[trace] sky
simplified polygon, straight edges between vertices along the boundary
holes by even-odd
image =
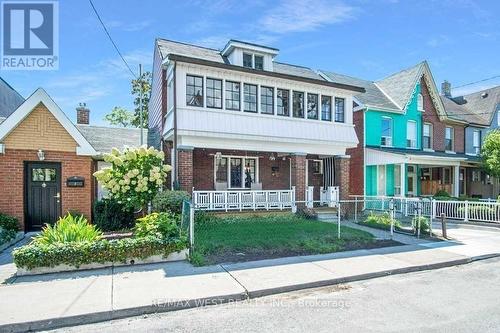
[[[450,81],[453,87],[500,74],[500,1],[494,0],[338,0],[273,0],[244,1],[240,0],[186,0],[176,1],[144,0],[94,0],[95,5],[114,40],[132,68],[137,71],[140,62],[146,70],[151,70],[154,41],[158,37],[219,49],[231,38],[272,46],[279,49],[278,61],[341,73],[369,80],[377,80],[425,60],[429,62],[438,90],[443,79]],[[112,46],[87,0],[59,0],[59,69],[52,71],[1,71],[0,75],[26,98],[38,87],[43,87],[73,121],[76,117],[75,107],[81,102],[86,102],[91,111],[91,125],[105,125],[104,117],[115,105],[133,109],[130,82],[132,77]],[[500,84],[500,78],[452,90],[454,96]]]

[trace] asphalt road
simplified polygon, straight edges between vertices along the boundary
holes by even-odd
[[[53,332],[231,332],[345,332],[500,332],[500,258],[476,262],[471,264],[443,269],[381,278],[331,287],[295,292],[235,303],[132,318],[57,330]]]

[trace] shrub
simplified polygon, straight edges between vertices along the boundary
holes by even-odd
[[[102,199],[94,203],[94,219],[93,223],[100,229],[103,231],[118,231],[130,229],[135,225],[134,212],[130,209],[125,207],[113,199]]]
[[[66,216],[60,218],[55,225],[46,225],[42,230],[40,234],[34,238],[33,242],[40,245],[48,245],[62,243],[91,242],[100,239],[102,236],[102,232],[93,225],[89,224],[87,220],[82,216],[75,217],[68,213]]]
[[[147,237],[143,238],[128,238],[116,240],[109,240],[102,239],[92,242],[63,243],[47,244],[32,243],[17,249],[13,251],[14,262],[18,268],[32,269],[38,267],[53,267],[57,265],[64,264],[76,267],[86,264],[97,263],[118,262],[125,263],[131,259],[143,259],[155,255],[162,255],[165,257],[174,252],[187,248],[187,239],[184,237],[169,240],[152,237]]]
[[[434,197],[450,197],[449,193],[444,190],[439,190],[435,193]]]
[[[4,229],[0,227],[0,245],[1,245],[10,241],[16,237],[16,234],[17,232],[13,230],[10,230]]]
[[[176,216],[171,213],[161,212],[163,213],[153,213],[145,216],[145,217],[138,219],[136,224],[134,228],[134,236],[137,237],[151,237],[151,236],[159,238],[166,239],[174,237],[178,237],[181,235],[181,231],[178,225]]]
[[[17,232],[18,230],[18,219],[14,217],[1,213],[0,214],[0,228],[4,229],[5,230],[11,230]]]
[[[429,220],[426,218],[422,216],[420,218],[418,217],[414,217],[412,220],[412,224],[413,226],[416,231],[419,225],[418,223],[420,219],[420,233],[424,232],[429,231]]]
[[[391,218],[389,214],[388,213],[380,214],[376,214],[372,212],[362,223],[368,226],[384,229],[390,229],[391,223]],[[398,220],[394,219],[394,227],[397,228],[401,227],[401,223]]]
[[[153,210],[157,212],[171,212],[177,214],[182,213],[182,206],[184,200],[190,200],[190,195],[185,191],[169,190],[165,190],[167,191],[160,192],[156,195],[152,202]]]

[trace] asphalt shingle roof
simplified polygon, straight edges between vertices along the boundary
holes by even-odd
[[[109,153],[113,147],[114,148],[122,149],[127,146],[130,147],[136,147],[140,146],[140,129],[136,128],[103,127],[99,126],[81,125],[76,125],[77,128],[98,153]],[[143,129],[143,138],[145,143],[148,141],[148,129]]]
[[[24,98],[6,82],[0,77],[0,117],[6,118],[12,113],[24,102]]]

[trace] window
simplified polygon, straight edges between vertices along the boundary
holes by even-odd
[[[207,107],[212,108],[222,108],[222,80],[208,78],[207,77],[206,82]]]
[[[443,168],[443,184],[451,184],[451,169],[449,168]]]
[[[394,195],[399,196],[397,195],[401,195],[401,167],[399,164],[395,164],[397,165],[394,165]]]
[[[263,56],[254,55],[254,68],[258,70],[263,70],[264,68],[264,60]]]
[[[244,85],[244,111],[249,112],[257,112],[257,85],[245,84]]]
[[[251,184],[257,182],[257,158],[253,157],[220,156],[215,156],[215,181],[218,183],[227,183],[230,188],[251,188]]]
[[[420,111],[424,111],[423,101],[423,97],[422,94],[418,94],[417,101],[417,109]]]
[[[410,148],[416,148],[417,146],[417,135],[416,122],[414,121],[408,121],[407,124],[407,147]]]
[[[322,120],[327,121],[331,121],[332,117],[331,104],[332,100],[330,96],[322,96],[321,99]]]
[[[293,91],[293,117],[300,118],[304,118],[304,93],[302,92]]]
[[[289,90],[279,89],[277,89],[277,114],[283,116],[289,116]]]
[[[386,194],[386,170],[385,165],[379,165],[378,168],[378,189],[377,194],[381,196],[387,195]]]
[[[424,123],[423,128],[423,148],[426,149],[432,149],[432,129],[433,129],[432,125],[428,123]]]
[[[448,151],[453,151],[453,139],[454,141],[453,135],[454,137],[453,128],[451,127],[446,127],[445,132],[445,150]]]
[[[481,180],[481,172],[478,170],[473,170],[472,173],[472,182],[480,182]]]
[[[225,95],[226,103],[226,109],[231,110],[235,110],[239,111],[240,109],[240,83],[238,82],[226,81],[226,97]]]
[[[312,160],[311,163],[311,167],[313,174],[323,174],[323,161],[321,160]]]
[[[478,155],[480,153],[481,143],[481,134],[479,130],[474,130],[473,135],[473,146],[474,154]]]
[[[319,98],[317,94],[309,94],[308,92],[307,97],[307,118],[310,119],[318,119],[318,98]]]
[[[243,54],[243,66],[249,68],[253,68],[253,58],[252,54],[244,53]]]
[[[35,182],[52,182],[56,181],[56,170],[51,168],[33,168],[32,171],[32,181]]]
[[[267,87],[261,86],[261,113],[268,114],[274,114],[274,88],[272,87]]]
[[[194,106],[203,107],[203,77],[187,75],[186,80],[186,104],[190,106]]]
[[[344,98],[335,98],[335,122],[344,122],[345,105],[345,101]]]
[[[392,119],[387,117],[383,117],[381,121],[381,145],[384,146],[392,146]]]

